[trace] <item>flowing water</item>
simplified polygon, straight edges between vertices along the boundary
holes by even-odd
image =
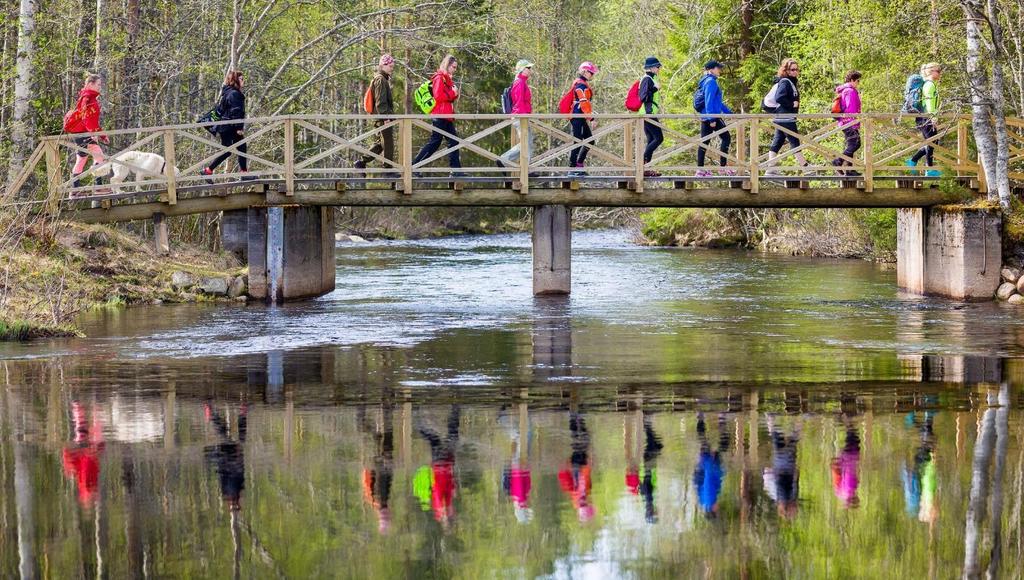
[[[964,304],[899,294],[893,270],[857,261],[828,261],[724,251],[650,249],[633,245],[622,231],[575,233],[571,298],[532,298],[529,237],[516,235],[340,245],[335,292],[318,300],[281,307],[205,305],[158,306],[92,314],[83,323],[89,338],[0,347],[0,577],[343,577],[360,578],[935,577],[982,576],[1018,578],[1024,573],[1024,416],[1024,321],[1004,303]]]

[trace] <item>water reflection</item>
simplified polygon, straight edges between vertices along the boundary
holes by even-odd
[[[172,393],[149,388],[142,376],[137,392],[65,382],[52,389],[31,388],[22,377],[59,376],[47,361],[7,368],[3,400],[2,501],[0,576],[34,577],[46,562],[50,574],[65,576],[199,575],[204,576],[327,575],[339,557],[350,563],[342,575],[534,576],[601,564],[618,575],[659,576],[693,564],[724,577],[761,571],[774,574],[881,576],[959,570],[968,576],[1019,577],[1024,430],[1014,384],[936,382],[785,386],[702,383],[627,387],[560,382],[478,392],[451,388],[396,389],[395,353],[364,352],[356,371],[325,356],[301,357],[303,373],[283,354],[274,391],[251,369],[267,367],[267,358],[240,367],[212,361],[201,381],[159,382]],[[338,371],[349,380],[324,384],[317,381]]]

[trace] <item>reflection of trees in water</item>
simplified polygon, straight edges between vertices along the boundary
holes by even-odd
[[[1007,425],[1010,400],[1008,384],[1003,383],[997,394],[992,392],[987,393],[987,405],[978,424],[978,431],[971,468],[971,484],[966,517],[963,578],[979,578],[982,574],[982,559],[979,551],[982,545],[982,527],[986,518],[987,504],[991,500],[991,536],[992,547],[986,572],[987,577],[998,577],[1002,553],[1002,481],[1004,476],[1008,431]],[[990,481],[989,472],[993,458],[995,450],[995,468]]]

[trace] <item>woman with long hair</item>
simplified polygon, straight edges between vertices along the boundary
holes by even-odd
[[[222,120],[241,120],[246,117],[244,87],[244,78],[241,71],[231,70],[225,77],[217,110]],[[244,123],[233,123],[218,126],[221,144],[225,147],[230,147],[244,139]],[[247,153],[247,143],[241,143],[238,147],[237,161],[241,172],[248,172]],[[214,169],[230,156],[230,152],[225,151],[213,160],[211,164],[202,170],[203,175],[212,175]]]

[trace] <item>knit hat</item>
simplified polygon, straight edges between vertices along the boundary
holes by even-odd
[[[515,72],[518,76],[524,69],[528,68],[532,68],[536,65],[528,60],[524,59],[520,59],[516,64],[515,68]]]
[[[380,57],[379,62],[379,66],[384,66],[392,64],[396,61],[391,54],[385,53]]]
[[[643,67],[644,69],[648,69],[662,66],[662,63],[658,59],[658,57],[650,56],[645,59]]]

